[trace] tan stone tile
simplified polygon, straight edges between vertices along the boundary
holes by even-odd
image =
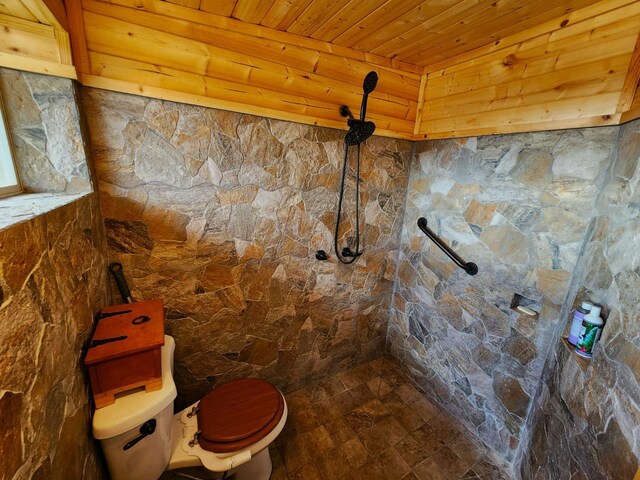
[[[384,365],[389,362],[388,361],[385,357],[379,357],[379,358],[369,361],[368,364],[377,374],[379,376],[383,373],[384,369]]]
[[[469,439],[461,433],[449,441],[447,445],[462,459],[470,466],[476,462],[482,455],[482,449],[477,446]]]
[[[307,392],[310,401],[312,405],[320,401],[325,400],[330,400],[331,396],[320,382],[317,382],[312,384],[305,389]]]
[[[470,469],[464,473],[460,476],[460,480],[481,480],[481,477],[477,475],[475,471],[474,471]]]
[[[270,448],[269,452],[271,457],[272,465],[272,472],[270,480],[289,480],[287,473],[278,448]]]
[[[344,417],[333,418],[330,422],[324,424],[329,433],[335,445],[339,445],[356,436],[356,434]]]
[[[439,416],[431,419],[428,423],[429,428],[436,434],[438,438],[446,444],[460,434],[459,430],[456,427],[449,419],[443,416]]]
[[[432,455],[428,457],[418,465],[413,468],[413,471],[420,480],[456,480],[465,473],[468,468],[462,460],[448,447],[443,447]]]
[[[329,396],[333,397],[343,392],[347,389],[343,383],[339,379],[335,377],[331,377],[318,382]]]
[[[352,394],[358,404],[363,404],[375,398],[374,394],[365,382],[352,389],[348,391]]]
[[[416,411],[409,407],[406,407],[401,410],[393,414],[396,419],[401,423],[408,432],[412,432],[423,426],[425,423],[425,421]]]
[[[395,389],[395,393],[399,396],[406,405],[410,406],[416,402],[423,399],[424,395],[420,393],[417,389],[408,383],[404,383]]]
[[[338,480],[344,478],[349,473],[349,467],[342,462],[337,461],[336,449],[333,449],[322,454],[314,459],[314,464],[322,479],[331,480]]]
[[[426,398],[422,398],[415,401],[411,406],[421,417],[425,422],[428,422],[435,417],[442,415],[442,410],[437,407],[430,402]]]
[[[320,423],[324,423],[336,417],[343,415],[345,413],[336,405],[335,398],[329,398],[323,399],[314,404],[313,407],[315,409],[315,413]]]
[[[400,423],[394,417],[386,417],[372,427],[362,432],[358,435],[365,446],[373,455],[378,454],[397,443],[409,434]]]
[[[320,426],[303,434],[303,440],[310,455],[313,457],[336,446],[333,441],[329,432],[325,426]]]
[[[485,459],[481,459],[476,463],[472,466],[472,470],[477,473],[478,477],[494,480],[508,480],[510,477],[506,473],[496,466],[489,462]]]
[[[311,407],[311,403],[308,394],[307,390],[301,389],[285,395],[286,402],[290,409],[303,408]]]
[[[403,373],[393,370],[389,371],[383,371],[381,376],[385,381],[391,388],[395,389],[404,384],[408,381],[407,377]]]
[[[419,480],[413,472],[410,472],[410,473],[403,477],[402,476],[402,480]]]
[[[369,414],[372,418],[375,424],[387,417],[390,416],[390,412],[385,406],[379,399],[375,399],[366,403],[360,407]]]
[[[282,461],[288,473],[289,472],[294,472],[301,468],[302,466],[311,462],[312,458],[307,448],[306,443],[302,437],[303,436],[296,436],[281,445],[280,450]]]
[[[288,418],[282,431],[277,437],[273,443],[279,448],[283,443],[296,436],[297,434],[290,418]]]
[[[496,209],[496,204],[483,204],[474,199],[473,199],[467,208],[464,213],[464,218],[470,223],[483,227],[487,226],[491,221]]]
[[[373,426],[373,420],[370,415],[369,415],[359,407],[350,412],[344,416],[345,419],[349,425],[356,433],[361,432]]]
[[[346,463],[352,468],[365,464],[370,458],[366,449],[358,438],[354,437],[338,447],[338,460]]]
[[[294,409],[289,410],[289,416],[287,421],[295,431],[297,433],[304,433],[320,425],[320,423],[312,406],[306,409],[292,410]]]
[[[343,384],[347,389],[351,389],[361,384],[362,382],[361,378],[352,370],[338,374],[338,378]]]
[[[332,398],[331,400],[333,403],[333,407],[341,416],[351,411],[359,405],[359,403],[349,391],[345,391]]]
[[[363,382],[367,382],[369,380],[378,376],[376,371],[368,364],[363,364],[356,367],[352,370]]]
[[[380,397],[392,392],[392,388],[387,384],[385,380],[380,377],[377,377],[368,381],[367,384],[368,387],[375,397]]]
[[[368,463],[353,471],[352,471],[349,478],[356,480],[386,480],[387,478],[384,472],[377,464],[373,463]]]
[[[395,392],[391,392],[381,397],[380,396],[380,400],[385,406],[390,413],[395,415],[404,409],[409,407],[405,404]]]
[[[306,464],[296,471],[288,475],[289,480],[322,480],[322,477],[318,471],[315,465],[311,464]],[[274,480],[273,472],[270,480]]]
[[[396,447],[391,447],[380,454],[376,460],[377,464],[384,473],[387,480],[398,480],[402,478],[410,472],[410,467],[402,458],[395,448]]]
[[[413,467],[417,464],[423,461],[428,457],[444,446],[444,442],[438,438],[433,431],[429,429],[428,424],[415,431],[405,438],[399,441],[395,447],[398,452],[409,466]]]

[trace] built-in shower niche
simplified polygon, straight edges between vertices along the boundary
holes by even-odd
[[[528,316],[532,318],[537,318],[541,309],[541,305],[539,301],[534,300],[519,294],[515,293],[512,299],[510,306],[511,310],[515,311],[520,314]]]

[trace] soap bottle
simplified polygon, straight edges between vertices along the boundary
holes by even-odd
[[[604,322],[600,317],[601,307],[597,306],[593,306],[590,312],[585,317],[583,320],[578,343],[576,347],[576,353],[587,358],[592,358],[594,348],[601,335]]]
[[[569,334],[567,339],[569,343],[575,346],[578,344],[579,336],[582,327],[582,323],[585,316],[590,312],[593,307],[593,304],[589,302],[583,302],[580,307],[576,308],[574,315],[573,320]]]

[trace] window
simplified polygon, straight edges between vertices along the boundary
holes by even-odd
[[[1,97],[0,95],[0,197],[6,196],[19,193],[21,189],[13,158],[13,153],[8,131],[8,126]]]

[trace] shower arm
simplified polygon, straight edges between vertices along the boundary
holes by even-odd
[[[478,268],[476,264],[471,262],[466,262],[437,236],[427,225],[427,221],[425,217],[420,217],[417,222],[418,227],[422,230],[425,235],[430,239],[459,267],[463,269],[468,274],[472,276],[478,274]]]

